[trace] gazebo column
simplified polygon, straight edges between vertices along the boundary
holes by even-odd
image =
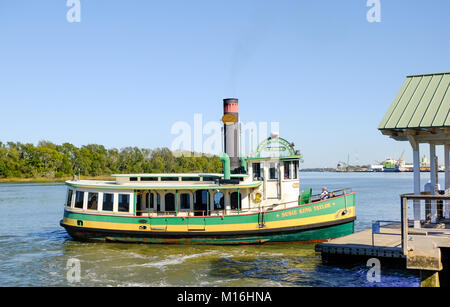
[[[437,161],[436,152],[436,145],[432,143],[430,143],[430,180],[431,194],[434,195],[436,194],[437,187],[438,181],[437,183],[437,178],[436,159]],[[436,224],[437,220],[437,205],[435,200],[431,200],[431,213],[430,211],[431,218],[431,222]]]
[[[414,174],[414,194],[419,195],[421,192],[420,168],[420,154],[419,145],[416,141],[413,136],[409,136],[409,140],[413,150],[413,162],[414,166],[413,170]],[[421,226],[420,222],[421,218],[421,211],[420,200],[414,200],[413,206],[414,220],[414,228],[420,228]]]
[[[445,144],[444,150],[445,170],[445,193],[446,195],[450,195],[450,155],[449,157],[450,151],[450,144]],[[447,220],[448,219],[450,218],[450,201],[445,201],[444,211],[445,209],[444,216]]]

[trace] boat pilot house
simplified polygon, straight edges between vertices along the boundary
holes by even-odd
[[[310,189],[305,189],[300,193],[299,167],[301,156],[292,143],[278,136],[272,136],[263,141],[250,156],[241,156],[239,150],[239,140],[238,99],[224,99],[224,151],[220,156],[224,172],[216,174],[114,174],[115,181],[72,180],[66,182],[68,189],[64,215],[61,225],[76,239],[127,242],[226,244],[324,240],[353,232],[354,220],[354,193],[350,190],[343,190],[332,193],[330,199],[322,200],[313,197]]]

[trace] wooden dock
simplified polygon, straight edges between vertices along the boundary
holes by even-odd
[[[323,254],[340,255],[348,255],[374,257],[389,258],[404,258],[401,245],[401,238],[400,223],[385,226],[380,228],[380,234],[372,235],[372,229],[370,229],[359,232],[343,237],[331,240],[328,242],[317,244],[315,250]]]
[[[424,225],[424,227],[418,229],[411,227],[407,227],[407,245],[402,242],[403,235],[401,222],[387,224],[378,228],[376,227],[322,243],[316,245],[315,250],[321,253],[323,259],[341,261],[345,259],[351,261],[356,257],[371,258],[378,258],[386,260],[395,261],[406,266],[406,269],[420,271],[423,285],[431,284],[432,285],[439,285],[439,276],[437,273],[443,270],[442,254],[441,249],[446,248],[450,248],[450,221],[444,220],[437,223]]]

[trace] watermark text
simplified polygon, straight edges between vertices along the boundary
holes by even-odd
[[[375,22],[380,23],[381,21],[381,0],[367,0],[367,2],[366,6],[370,8],[366,16],[367,20],[369,23],[373,23]]]
[[[80,0],[67,0],[66,5],[68,7],[70,7],[66,15],[66,18],[69,23],[72,23],[77,22],[77,23],[81,22],[81,4]]]
[[[381,281],[381,264],[379,259],[375,258],[368,259],[367,266],[370,267],[370,268],[367,273],[367,281],[373,283],[380,283]]]

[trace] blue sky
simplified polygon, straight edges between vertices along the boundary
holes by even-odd
[[[78,146],[93,143],[118,148],[129,146],[152,148],[169,146],[176,136],[171,134],[171,126],[179,120],[193,124],[194,113],[202,113],[204,122],[221,120],[223,98],[236,97],[240,100],[241,121],[279,122],[281,136],[295,143],[304,155],[304,167],[334,167],[340,161],[368,163],[399,155],[405,150],[405,159],[412,161],[409,144],[394,141],[380,134],[377,127],[407,75],[450,71],[449,42],[450,32],[450,1],[381,0],[381,23],[368,23],[366,0],[331,1],[301,0],[259,1],[249,0],[167,0],[163,1],[133,0],[81,0],[81,22],[69,23],[66,18],[67,11],[66,0],[0,0],[0,140],[36,143],[41,139],[58,143],[69,142]]]

